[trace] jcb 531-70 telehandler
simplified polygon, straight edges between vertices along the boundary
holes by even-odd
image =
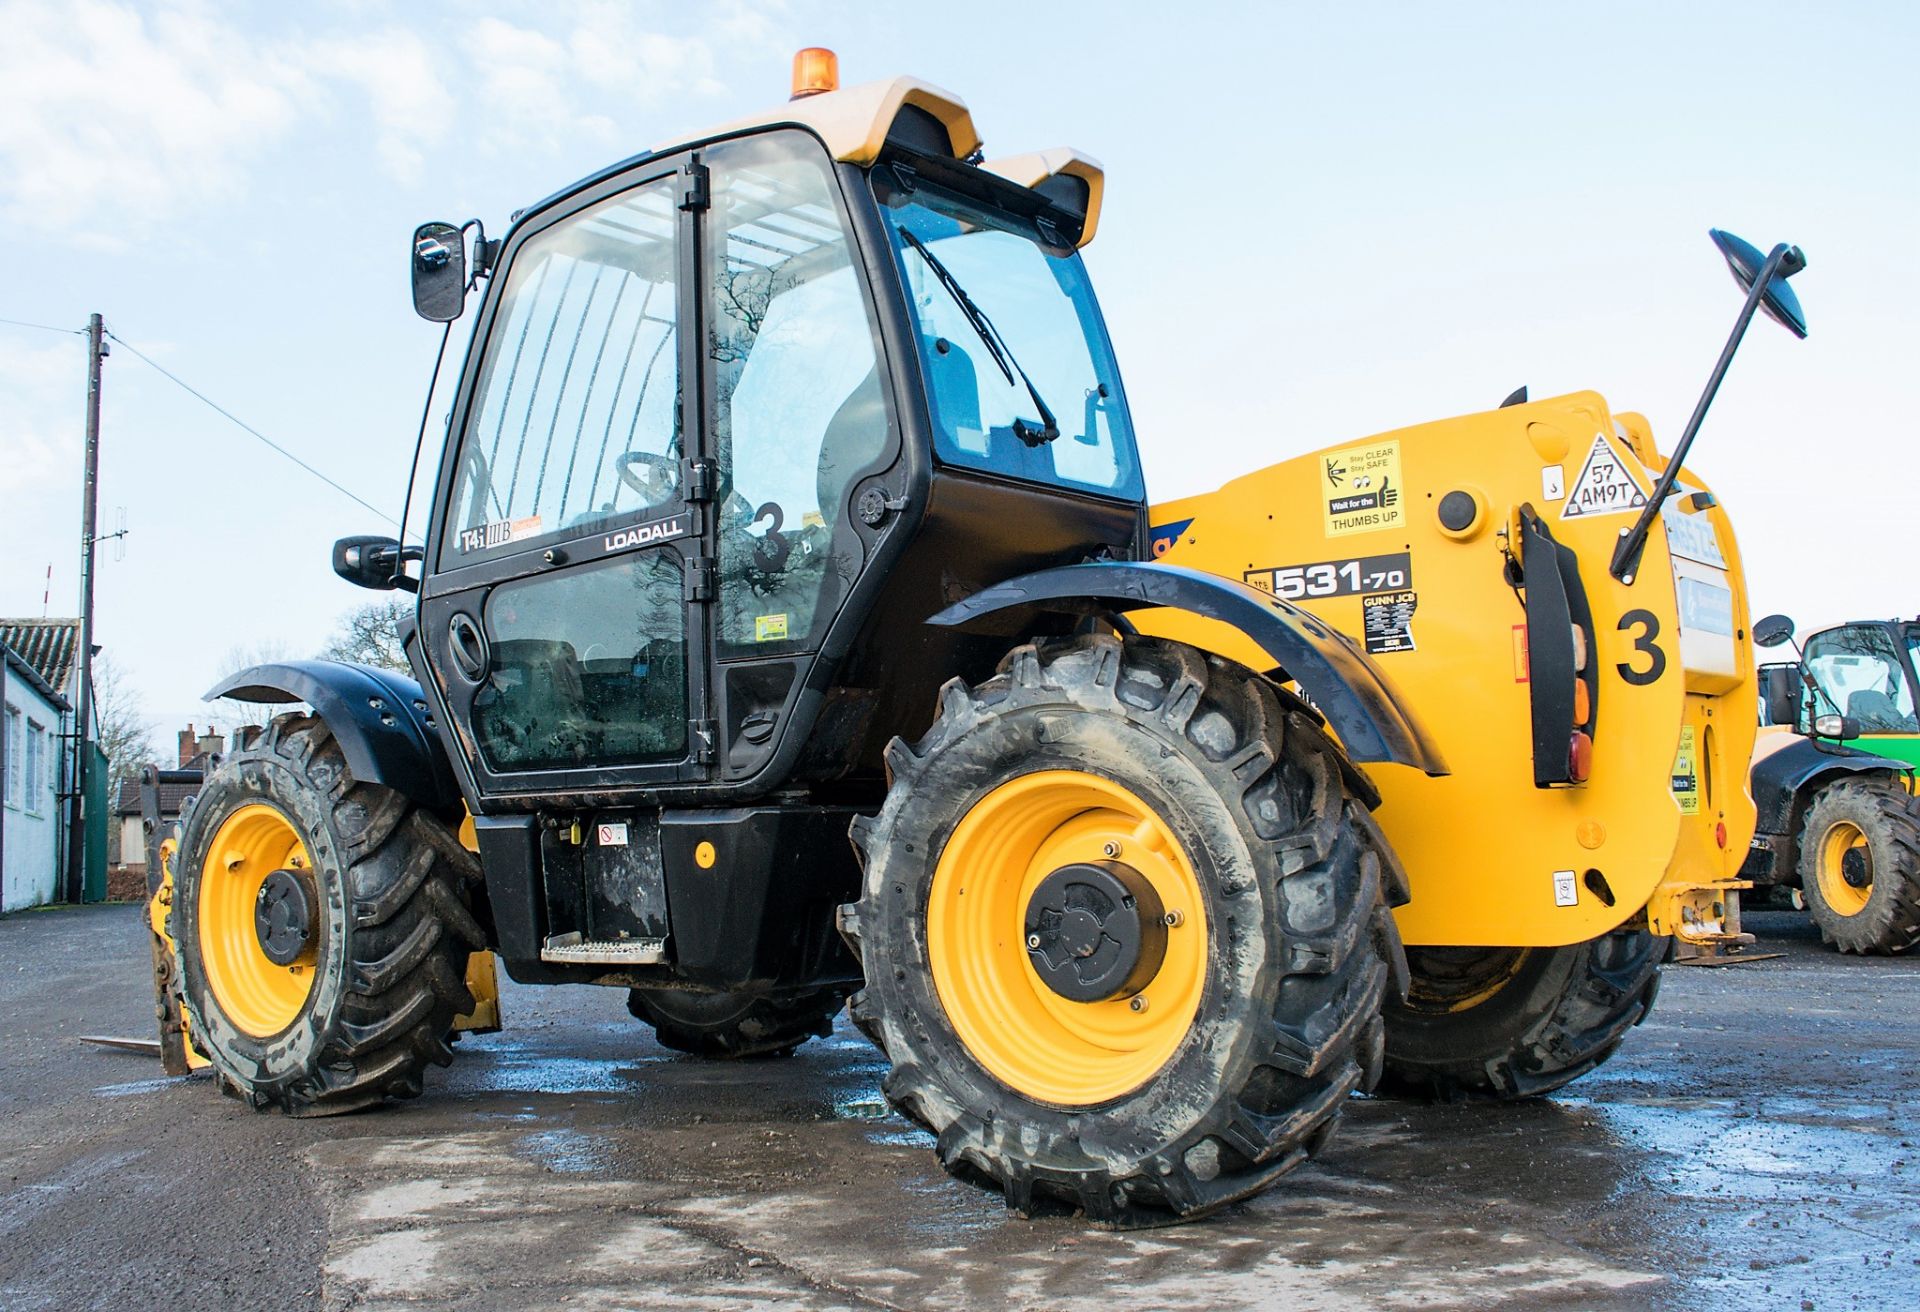
[[[1262,1189],[1323,1145],[1356,1089],[1505,1097],[1549,1090],[1602,1061],[1650,1005],[1668,938],[1727,940],[1726,894],[1754,821],[1741,776],[1756,721],[1741,572],[1726,514],[1681,461],[1701,417],[1664,459],[1643,422],[1584,392],[1346,443],[1150,512],[1120,373],[1080,254],[1101,218],[1102,170],[1068,148],[989,159],[959,98],[907,78],[836,91],[828,52],[807,51],[788,105],[619,163],[523,211],[501,239],[424,225],[410,252],[417,309],[450,323],[483,281],[422,542],[358,536],[335,546],[336,571],[361,586],[418,591],[407,653],[419,680],[323,660],[250,668],[209,695],[304,705],[243,740],[191,805],[153,909],[163,984],[184,1007],[163,1023],[255,1107],[321,1115],[415,1094],[454,1030],[487,1022],[496,957],[519,982],[615,985],[669,1045],[725,1055],[783,1050],[823,1031],[842,1004],[891,1061],[886,1097],[936,1136],[941,1161],[1025,1209],[1066,1204],[1104,1221],[1199,1214]],[[1787,278],[1801,259],[1715,234],[1750,294],[1715,384],[1756,305],[1800,328]]]

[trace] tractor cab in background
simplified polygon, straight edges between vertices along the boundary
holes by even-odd
[[[1920,942],[1920,806],[1914,799],[1916,766],[1920,766],[1920,681],[1915,677],[1915,651],[1920,648],[1920,620],[1851,621],[1814,632],[1797,647],[1798,660],[1765,663],[1759,670],[1764,727],[1755,744],[1749,785],[1757,808],[1757,829],[1742,873],[1764,896],[1778,892],[1809,913],[1826,940],[1845,952],[1898,953]],[[1784,615],[1771,615],[1754,623],[1754,642],[1764,650],[1794,645],[1794,623]]]

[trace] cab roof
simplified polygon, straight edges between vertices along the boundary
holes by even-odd
[[[738,118],[696,136],[659,144],[653,153],[664,154],[702,142],[758,130],[787,126],[799,127],[819,138],[835,160],[866,168],[878,158],[902,117],[928,116],[944,131],[950,156],[977,164],[982,142],[967,106],[959,96],[917,79],[902,76],[797,98],[763,112]],[[1077,245],[1085,247],[1095,235],[1104,185],[1103,169],[1093,158],[1077,150],[1061,147],[987,161],[979,166],[1084,216]]]

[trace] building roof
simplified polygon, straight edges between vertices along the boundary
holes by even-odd
[[[197,793],[203,784],[198,776],[188,781],[170,781],[163,776],[184,772],[164,771],[159,787],[159,802],[162,815],[166,817],[178,816],[184,799]],[[142,814],[141,793],[141,780],[135,777],[118,779],[113,808],[114,814],[138,816]]]
[[[22,657],[4,640],[0,640],[0,666],[4,666],[4,673],[9,681],[17,680],[27,685],[59,711],[64,712],[71,710],[71,706],[58,690],[49,684],[32,663]]]
[[[79,622],[77,618],[32,619],[27,618],[0,618],[0,641],[33,666],[43,680],[56,690],[67,690],[76,650]]]

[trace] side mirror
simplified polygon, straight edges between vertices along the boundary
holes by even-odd
[[[1766,711],[1768,725],[1793,726],[1796,722],[1804,686],[1800,666],[1796,663],[1765,665],[1758,671],[1762,701]]]
[[[1779,266],[1762,293],[1761,306],[1767,315],[1803,339],[1808,335],[1807,323],[1796,295],[1787,284],[1787,279],[1805,267],[1805,257],[1797,247],[1787,247]],[[1710,236],[1727,261],[1730,269],[1743,291],[1749,291],[1769,258],[1745,240],[1723,230],[1711,229]]]
[[[413,302],[417,314],[428,321],[447,323],[459,318],[462,312],[467,284],[467,262],[461,228],[442,222],[431,222],[418,226],[413,236],[410,265]]]
[[[1770,614],[1752,624],[1752,637],[1755,644],[1763,648],[1771,648],[1784,644],[1792,639],[1795,627],[1793,621],[1784,614]]]
[[[374,590],[418,590],[418,580],[402,572],[405,561],[422,558],[420,548],[402,549],[397,539],[376,535],[357,535],[338,539],[332,547],[332,568],[338,576],[357,586]]]
[[[1844,741],[1858,738],[1862,731],[1859,721],[1851,717],[1834,714],[1823,714],[1814,718],[1813,725],[1814,737]]]

